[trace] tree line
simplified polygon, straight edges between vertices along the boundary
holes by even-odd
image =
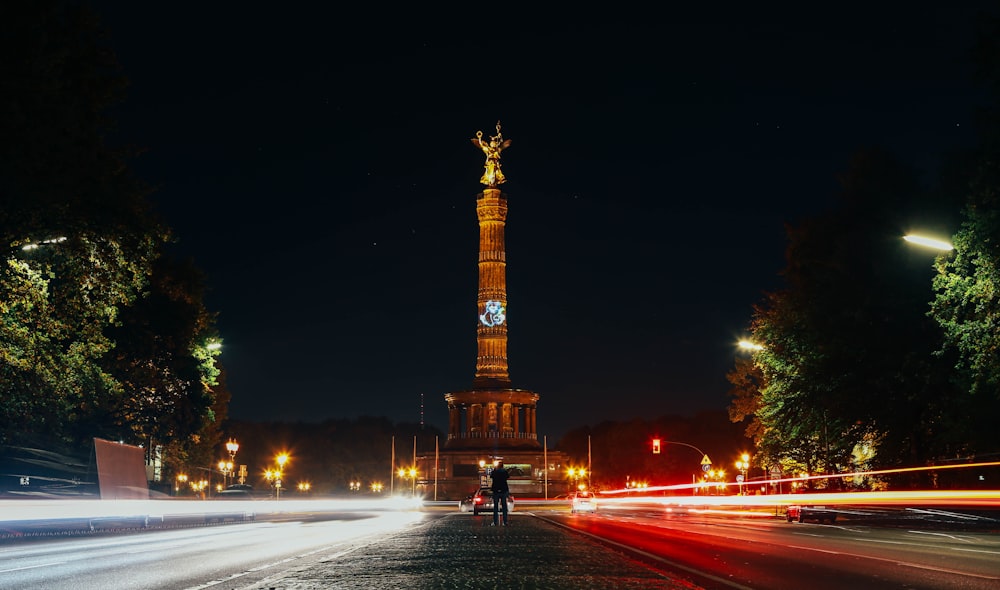
[[[978,145],[948,156],[930,186],[918,179],[930,172],[910,169],[889,153],[875,148],[857,153],[842,177],[837,207],[788,228],[784,288],[768,293],[754,306],[748,332],[757,349],[738,359],[728,378],[732,386],[731,419],[746,426],[746,433],[754,442],[756,463],[781,466],[786,472],[815,474],[993,461],[1000,459],[1000,447],[995,434],[1000,410],[1000,148],[1000,20],[984,17],[978,43],[971,57],[992,99],[978,115]],[[971,485],[969,472],[920,471],[896,480],[895,485]],[[949,238],[955,250],[932,253],[902,241],[903,234],[922,230]],[[885,478],[869,478],[861,485],[878,489],[893,484]]]
[[[0,10],[0,48],[5,56],[0,69],[0,291],[0,446],[87,448],[94,436],[142,446],[174,461],[207,460],[218,441],[229,398],[217,357],[221,341],[215,329],[215,315],[204,306],[205,279],[191,261],[175,259],[167,250],[174,237],[149,204],[150,187],[132,174],[128,164],[137,154],[132,150],[110,146],[105,139],[113,126],[107,111],[123,98],[127,81],[95,16],[81,3],[49,1],[5,3]]]

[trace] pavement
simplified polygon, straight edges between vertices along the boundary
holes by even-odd
[[[528,512],[512,512],[508,526],[491,527],[492,514],[475,516],[457,512],[426,520],[391,536],[317,558],[246,586],[215,586],[244,590],[394,589],[542,589],[565,590],[598,589],[649,589],[692,590],[699,587],[681,578],[652,569],[618,551]]]

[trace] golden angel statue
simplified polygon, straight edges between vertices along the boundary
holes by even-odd
[[[476,137],[470,140],[486,154],[485,169],[484,173],[480,180],[481,184],[491,187],[495,187],[507,181],[501,170],[500,157],[500,152],[508,147],[512,141],[508,140],[504,140],[501,133],[501,126],[499,120],[496,126],[496,136],[490,136],[489,141],[484,141],[482,131],[477,131]]]

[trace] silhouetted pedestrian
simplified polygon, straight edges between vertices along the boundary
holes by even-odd
[[[498,525],[499,513],[500,506],[502,503],[503,525],[507,527],[508,521],[508,502],[509,488],[508,484],[509,474],[505,468],[501,460],[492,471],[492,482],[491,487],[493,498],[493,526]]]

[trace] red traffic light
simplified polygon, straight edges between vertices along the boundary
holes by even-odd
[[[652,450],[653,454],[660,454],[661,446],[661,440],[658,438],[654,438],[652,441]]]

